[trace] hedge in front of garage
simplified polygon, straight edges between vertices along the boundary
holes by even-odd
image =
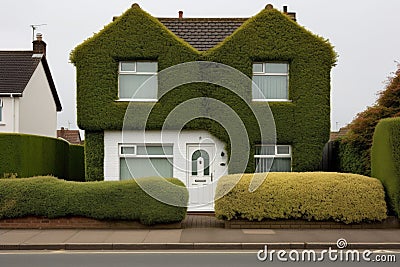
[[[236,32],[215,48],[200,53],[183,40],[177,37],[155,18],[135,5],[97,34],[75,48],[71,55],[71,60],[77,69],[77,101],[78,125],[93,137],[86,147],[86,179],[91,180],[102,177],[104,148],[103,139],[100,132],[107,130],[121,130],[128,105],[126,102],[118,102],[118,62],[122,60],[158,60],[159,71],[180,63],[206,60],[226,64],[242,72],[251,79],[252,75],[252,63],[256,61],[285,61],[290,63],[290,72],[289,91],[291,102],[269,103],[274,116],[277,132],[277,143],[293,145],[293,171],[311,171],[317,169],[321,159],[323,146],[329,140],[330,124],[330,71],[336,60],[336,55],[328,41],[311,33],[277,10],[264,10],[244,23]],[[254,146],[261,141],[257,123],[248,105],[252,105],[255,110],[261,110],[268,104],[252,102],[252,92],[250,82],[248,88],[241,88],[245,96],[245,101],[239,100],[236,94],[218,86],[204,83],[194,83],[181,86],[169,93],[159,100],[151,114],[146,129],[151,130],[160,130],[168,113],[179,104],[194,97],[208,97],[220,100],[239,114],[249,134],[251,151],[246,172],[254,172]],[[230,154],[229,137],[226,132],[218,123],[211,120],[200,119],[191,121],[184,129],[201,129],[206,130],[227,144],[228,154]],[[130,106],[130,122],[133,127],[139,123],[139,119],[152,104],[146,103],[135,103]]]
[[[385,188],[389,211],[398,217],[400,216],[400,118],[391,118],[389,119],[384,119],[379,122],[375,129],[371,155],[371,165],[372,176],[381,180]]]
[[[150,225],[160,223],[172,223],[181,221],[185,218],[188,193],[182,182],[176,179],[167,179],[168,183],[160,178],[146,178],[147,180],[141,182],[141,186],[149,186],[157,189],[163,194],[168,194],[169,198],[183,207],[177,207],[165,204],[151,197],[133,180],[120,182],[90,182],[82,183],[59,180],[52,177],[38,177],[23,179],[0,179],[0,219],[13,218],[19,218],[29,216],[36,216],[50,218],[81,216],[102,220],[128,220],[139,221],[143,224]]]
[[[366,221],[383,221],[386,217],[386,206],[384,189],[380,181],[374,178],[353,174],[313,172],[314,173],[269,173],[264,182],[254,192],[250,192],[249,185],[253,178],[252,174],[224,176],[219,180],[216,191],[215,212],[217,217],[224,220],[241,219],[252,220],[277,219],[300,219],[322,221],[334,221],[346,223],[356,223]],[[254,179],[262,179],[264,174],[256,174]]]
[[[8,176],[27,177],[42,175],[52,175],[66,180],[70,179],[78,181],[84,181],[84,155],[82,146],[73,146],[64,140],[41,136],[22,134],[18,134],[0,133],[0,177]]]

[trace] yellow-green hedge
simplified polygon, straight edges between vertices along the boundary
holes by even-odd
[[[227,220],[238,219],[256,220],[271,219],[288,219],[327,220],[349,223],[355,223],[365,221],[381,221],[387,217],[386,212],[385,194],[381,182],[376,179],[354,174],[328,173],[270,173],[260,187],[253,192],[249,191],[250,182],[253,178],[253,174],[235,175],[223,176],[218,182],[215,205],[215,213],[218,218]],[[266,174],[255,174],[255,180]],[[238,184],[234,185],[237,180]]]
[[[381,120],[375,128],[371,153],[372,171],[372,176],[378,178],[383,184],[386,191],[389,213],[400,217],[400,117],[396,118],[390,118]]]

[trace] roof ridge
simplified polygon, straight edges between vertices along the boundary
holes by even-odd
[[[168,20],[179,20],[177,21],[186,20],[232,20],[245,21],[249,19],[251,17],[186,17],[182,18],[172,17],[157,17],[157,19]]]
[[[20,52],[29,53],[33,53],[33,51],[31,50],[0,50],[0,53],[13,53]]]

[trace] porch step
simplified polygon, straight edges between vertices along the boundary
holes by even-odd
[[[193,211],[189,211],[188,210],[187,215],[200,216],[208,216],[215,217],[215,212],[209,211],[211,212],[198,211],[200,212]]]
[[[182,228],[224,228],[224,221],[220,220],[219,220],[214,216],[209,213],[205,215],[199,214],[200,213],[195,214],[189,213],[188,214],[185,219],[182,223]]]

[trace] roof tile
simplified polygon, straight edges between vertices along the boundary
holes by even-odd
[[[22,94],[25,88],[34,72],[41,60],[41,58],[36,57],[32,58],[33,52],[31,51],[0,51],[0,93],[5,93]]]
[[[185,18],[181,19],[177,18],[158,18],[161,23],[162,23],[171,31],[176,35],[181,38],[200,51],[205,51],[215,46],[221,42],[227,37],[229,36],[247,20],[247,18]]]

